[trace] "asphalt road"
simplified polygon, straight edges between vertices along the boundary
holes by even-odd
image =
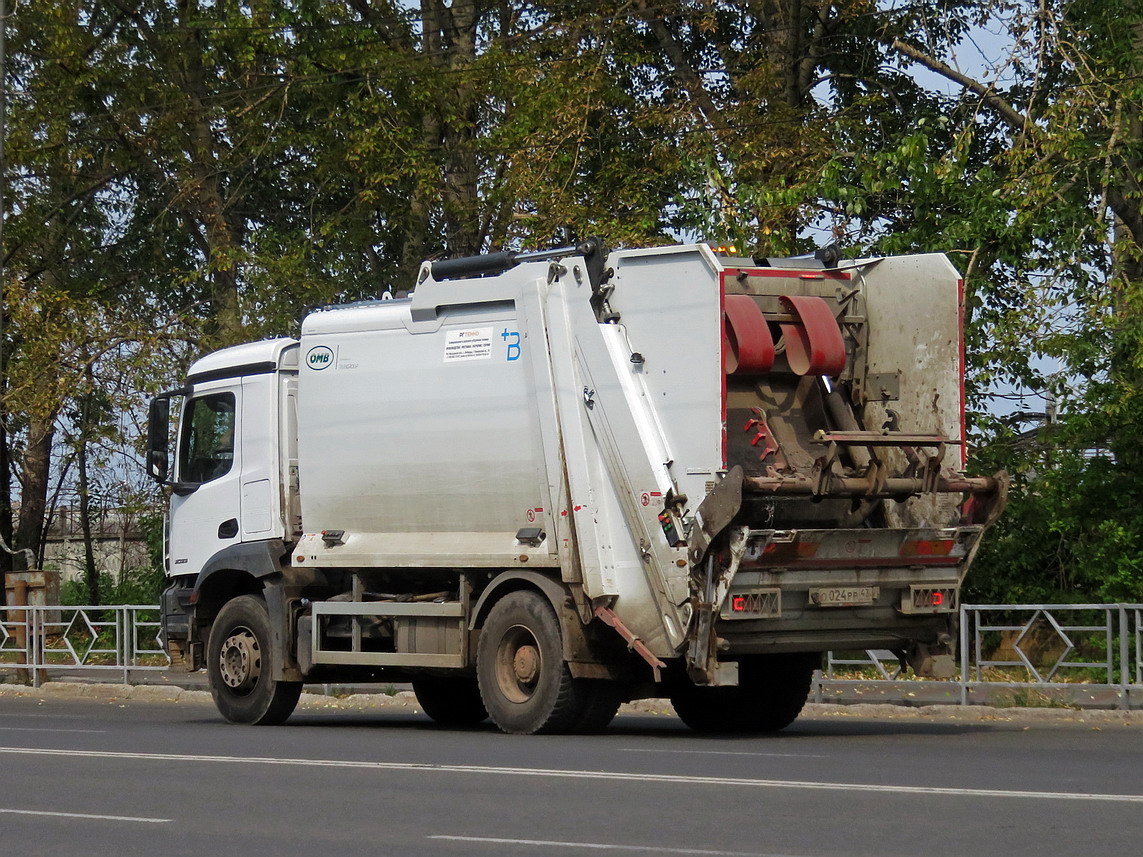
[[[988,855],[1119,855],[1137,853],[1143,832],[1143,729],[1140,725],[886,720],[837,717],[804,718],[777,736],[719,739],[696,736],[671,717],[622,714],[605,735],[589,737],[513,737],[487,726],[473,730],[440,729],[414,710],[300,710],[285,727],[255,728],[228,725],[200,701],[164,702],[0,697],[0,844],[9,855],[244,855],[426,855],[491,857],[605,855],[789,855],[793,857],[984,857]]]

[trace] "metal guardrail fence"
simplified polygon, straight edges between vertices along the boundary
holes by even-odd
[[[976,701],[972,698],[1000,688],[1058,694],[1067,701],[1067,692],[1083,691],[1096,700],[1101,694],[1120,708],[1129,709],[1134,701],[1143,700],[1143,604],[1048,604],[964,605],[960,607],[959,673],[948,681],[908,679],[908,685],[950,689],[956,696],[950,700],[965,705]],[[824,701],[824,686],[844,687],[882,683],[905,684],[897,658],[891,651],[871,651],[843,656],[829,651],[821,677],[814,684],[814,699]]]
[[[1133,698],[1143,701],[1143,604],[1026,604],[1018,605],[961,605],[960,610],[959,673],[948,681],[905,679],[893,652],[827,653],[824,668],[814,683],[813,696],[824,702],[824,689],[872,685],[945,688],[945,697],[932,700],[970,705],[979,691],[998,688],[1044,691],[1082,690],[1103,693],[1120,708],[1130,708]],[[33,606],[0,608],[0,671],[23,670],[37,687],[50,671],[118,671],[126,684],[133,673],[168,669],[169,661],[159,642],[159,607],[154,605],[121,605],[113,606]]]
[[[0,670],[25,671],[37,688],[48,671],[79,671],[96,670],[121,672],[123,683],[128,683],[132,672],[159,671],[169,668],[169,660],[158,640],[160,628],[158,605],[76,606],[43,606],[0,607]]]

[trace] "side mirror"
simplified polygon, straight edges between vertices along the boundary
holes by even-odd
[[[147,469],[150,476],[158,482],[165,482],[169,468],[169,461],[167,449],[147,449]]]
[[[173,397],[185,395],[187,391],[183,388],[158,394],[149,402],[145,464],[148,474],[159,483],[166,484],[170,469],[169,450],[170,416],[170,401]]]

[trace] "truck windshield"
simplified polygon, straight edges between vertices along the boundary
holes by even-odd
[[[217,479],[231,470],[234,455],[235,397],[233,393],[218,393],[192,399],[187,406],[179,458],[179,478],[181,482],[198,484]]]

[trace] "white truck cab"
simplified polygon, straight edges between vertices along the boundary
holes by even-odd
[[[193,364],[188,374],[183,410],[176,445],[170,513],[169,572],[175,576],[199,575],[214,561],[220,561],[242,544],[291,539],[300,523],[297,512],[296,403],[298,342],[290,338],[234,346],[209,355]]]

